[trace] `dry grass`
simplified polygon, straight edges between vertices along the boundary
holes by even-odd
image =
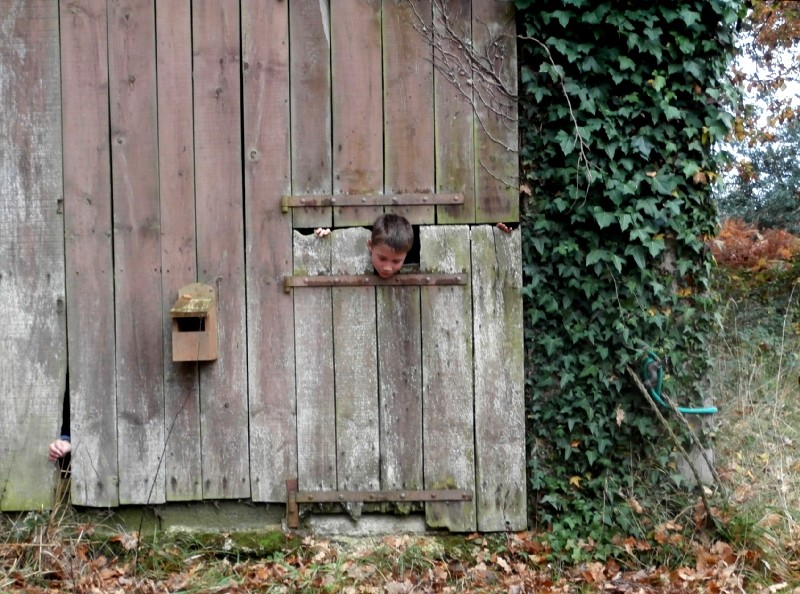
[[[730,507],[739,518],[740,524],[748,527],[746,538],[757,538],[770,557],[762,562],[782,565],[786,574],[797,576],[800,566],[800,326],[800,288],[796,279],[785,285],[782,303],[766,302],[761,292],[753,291],[752,297],[742,296],[741,285],[737,289],[738,296],[729,300],[723,312],[722,329],[716,348],[712,379],[719,408],[715,445],[717,470],[730,490]],[[751,282],[740,274],[733,279],[734,283]]]

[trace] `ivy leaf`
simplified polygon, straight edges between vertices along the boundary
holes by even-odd
[[[695,60],[687,61],[684,65],[684,70],[692,75],[696,78],[700,80],[704,79],[703,71],[703,67],[701,63]]]
[[[626,231],[633,223],[633,216],[628,213],[624,213],[619,216],[619,221],[622,231]]]
[[[586,259],[586,265],[589,266],[601,261],[609,259],[610,255],[608,251],[599,249],[593,249],[587,254]]]
[[[682,119],[682,111],[679,109],[671,105],[664,105],[663,108],[665,116],[667,120],[671,120]]]
[[[699,22],[701,17],[700,13],[688,7],[683,7],[679,12],[681,18],[685,24],[689,27]]]
[[[624,253],[627,255],[632,256],[637,265],[641,269],[646,269],[646,261],[644,249],[642,246],[636,245],[628,245],[626,248]]]
[[[656,257],[666,249],[666,247],[662,239],[649,241],[647,246],[650,254],[652,257]]]
[[[614,214],[597,209],[592,213],[599,226],[602,229],[609,226],[615,222],[616,218]]]
[[[695,174],[701,170],[701,168],[699,164],[695,162],[691,161],[685,161],[682,167],[682,171],[683,175],[687,178],[691,178]]]
[[[637,136],[633,138],[631,143],[633,147],[637,149],[644,157],[649,157],[651,151],[653,147],[652,143],[642,136]]]
[[[552,12],[551,16],[556,18],[559,22],[562,27],[567,27],[572,16],[571,12],[557,10]]]
[[[559,143],[561,149],[565,156],[570,154],[575,149],[576,145],[576,141],[575,137],[563,130],[560,130],[557,135],[556,139]]]
[[[648,81],[651,87],[658,92],[662,91],[666,84],[666,78],[661,75],[656,75]]]

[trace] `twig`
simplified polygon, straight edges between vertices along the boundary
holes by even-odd
[[[445,2],[434,0],[432,6],[433,23],[429,24],[413,2],[407,2],[414,14],[414,29],[422,35],[432,47],[432,58],[428,59],[445,80],[450,83],[469,105],[482,131],[490,141],[503,147],[510,152],[517,153],[518,149],[493,133],[486,124],[484,111],[495,115],[506,130],[514,132],[518,121],[516,111],[518,98],[514,88],[505,82],[501,73],[507,62],[500,39],[505,34],[493,36],[489,33],[489,38],[479,53],[470,39],[469,31],[457,31]]]
[[[630,366],[626,366],[627,371],[652,408],[659,420],[668,432],[675,445],[679,450],[685,459],[690,468],[699,487],[699,492],[706,514],[708,518],[712,518],[711,509],[704,491],[700,474],[691,458],[672,429],[639,377]]]
[[[704,447],[700,441],[691,425],[684,415],[672,401],[668,395],[662,393],[661,398],[665,401],[676,416],[687,429],[689,436],[693,443],[698,449],[714,479],[715,484],[724,491],[724,486],[710,459],[708,457]]]
[[[534,37],[528,36],[518,36],[519,39],[533,42],[540,46],[546,53],[549,63],[553,66],[554,70],[558,75],[559,85],[566,102],[570,116],[574,129],[574,135],[575,143],[579,150],[578,165],[585,164],[585,169],[587,182],[587,193],[588,187],[594,176],[591,163],[586,154],[586,150],[588,147],[581,134],[579,125],[573,109],[571,100],[567,91],[563,75],[559,72],[556,64],[548,47],[545,43]],[[580,188],[578,175],[576,171],[576,191]]]

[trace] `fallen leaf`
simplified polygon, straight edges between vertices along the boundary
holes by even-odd
[[[617,425],[620,427],[623,422],[625,418],[625,414],[624,410],[620,407],[619,406],[616,410],[616,414],[615,416]]]
[[[643,514],[645,510],[644,509],[635,498],[631,497],[628,501],[629,504],[632,510],[637,514]]]

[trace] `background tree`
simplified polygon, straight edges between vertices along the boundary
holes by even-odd
[[[749,10],[742,21],[738,46],[739,54],[733,65],[734,82],[742,84],[745,91],[738,105],[738,119],[734,134],[738,141],[758,142],[771,140],[769,130],[797,118],[798,96],[796,89],[800,82],[800,0],[751,0],[748,4]]]
[[[800,121],[793,119],[785,123],[772,134],[770,140],[759,143],[740,143],[733,173],[726,182],[719,195],[720,212],[729,217],[740,218],[762,229],[771,228],[787,230],[796,235],[800,235],[800,153]]]
[[[732,65],[733,79],[743,90],[735,107],[736,119],[733,131],[723,147],[727,152],[723,173],[725,182],[716,190],[721,216],[741,218],[762,228],[776,227],[797,233],[800,229],[800,197],[796,189],[798,185],[798,165],[796,156],[800,150],[800,134],[798,126],[800,111],[800,1],[772,0],[750,0],[745,18],[741,21],[737,60]]]

